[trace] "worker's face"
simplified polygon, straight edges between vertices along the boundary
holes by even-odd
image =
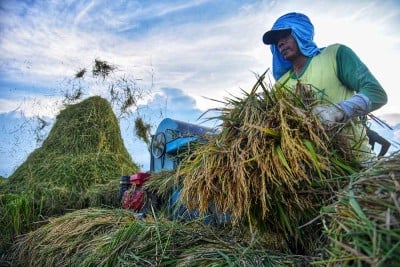
[[[279,41],[278,39],[277,46],[279,51],[285,59],[289,61],[294,61],[298,56],[302,56],[297,43],[293,36],[289,33],[284,35],[280,36]]]

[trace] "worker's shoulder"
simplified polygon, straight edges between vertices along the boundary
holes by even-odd
[[[332,44],[325,47],[321,48],[321,53],[336,53],[340,48],[345,47],[346,47],[345,45],[338,43],[334,43],[336,44]]]
[[[340,43],[336,43],[327,46],[323,48],[321,48],[321,52],[317,55],[324,58],[338,58],[342,59],[351,58],[355,55],[354,51],[349,47],[346,45]]]
[[[344,45],[336,43],[338,44],[332,44],[325,47],[322,47],[319,54],[316,55],[314,61],[317,61],[326,62],[326,60],[332,61],[332,62],[336,61],[336,57],[339,50],[339,49]]]
[[[322,53],[341,54],[347,56],[349,56],[355,54],[355,52],[348,46],[344,44],[339,43],[335,43],[321,49],[321,53]]]

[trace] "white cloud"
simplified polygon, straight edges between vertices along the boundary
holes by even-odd
[[[20,99],[0,99],[0,113],[17,112],[21,112],[26,117],[54,117],[58,114],[60,109],[63,105],[62,104],[62,99],[59,97],[37,96],[35,97],[28,97]]]
[[[22,70],[26,75],[20,79],[36,77],[44,82],[56,77],[60,79],[64,75],[72,75],[76,69],[87,64],[97,57],[113,62],[127,69],[135,66],[134,70],[139,77],[149,78],[148,73],[149,68],[154,68],[154,82],[157,87],[173,86],[182,89],[197,100],[198,108],[205,109],[212,105],[203,96],[221,98],[230,93],[238,93],[240,88],[248,89],[256,82],[252,72],[261,73],[272,64],[268,47],[262,44],[261,37],[278,16],[296,9],[309,15],[316,27],[316,39],[321,46],[336,42],[342,42],[352,47],[367,64],[381,82],[387,91],[390,99],[399,99],[392,68],[382,67],[382,63],[400,59],[397,51],[399,40],[391,35],[384,34],[395,28],[393,16],[399,13],[388,6],[371,2],[367,4],[359,2],[351,3],[345,1],[337,2],[324,1],[306,5],[310,1],[305,1],[300,5],[298,1],[290,1],[282,3],[268,1],[249,4],[222,20],[215,19],[210,21],[190,21],[180,24],[169,23],[167,28],[162,22],[158,27],[153,26],[141,34],[139,38],[119,35],[114,32],[87,32],[97,24],[116,24],[105,29],[124,27],[144,19],[154,18],[203,4],[205,1],[186,2],[169,6],[162,1],[151,6],[142,6],[134,3],[109,5],[92,1],[76,7],[77,13],[66,17],[66,21],[62,23],[56,18],[60,16],[61,7],[47,8],[48,12],[59,12],[50,14],[40,12],[39,8],[32,11],[35,17],[29,17],[28,23],[16,20],[12,29],[6,30],[2,41],[1,50],[10,69]],[[393,112],[396,106],[389,103],[382,111]],[[372,16],[387,19],[370,20]],[[29,69],[26,68],[26,59],[30,62]],[[122,6],[124,10],[115,11]]]
[[[147,16],[154,17],[163,16],[167,14],[172,13],[183,10],[198,6],[208,2],[210,2],[210,0],[197,0],[195,1],[184,1],[180,3],[172,4],[172,5],[167,2],[167,3],[163,2],[157,3],[143,10],[144,11],[143,13],[149,15]]]
[[[82,19],[87,16],[89,11],[94,7],[95,3],[95,1],[91,1],[87,3],[83,3],[81,4],[85,6],[83,8],[79,8],[80,10],[79,12],[74,19],[74,25],[78,25],[80,24]]]

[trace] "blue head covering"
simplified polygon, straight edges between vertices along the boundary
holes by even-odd
[[[273,57],[273,77],[277,80],[292,67],[292,62],[285,60],[279,51],[276,44],[277,40],[277,33],[284,31],[290,31],[292,35],[296,41],[302,54],[308,57],[312,57],[319,53],[321,49],[317,47],[313,40],[314,34],[314,29],[313,25],[307,16],[303,14],[299,13],[292,12],[284,15],[279,18],[274,24],[271,30],[265,33],[263,37],[263,41],[265,44],[269,44],[272,46],[270,47]]]

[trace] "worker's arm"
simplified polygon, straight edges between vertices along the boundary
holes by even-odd
[[[358,96],[361,98],[354,101],[368,101],[367,106],[368,110],[364,110],[366,114],[381,107],[387,103],[387,96],[384,90],[380,84],[372,74],[367,67],[349,47],[342,45],[338,49],[336,57],[338,76],[339,80],[347,87],[357,92],[356,97]]]
[[[387,103],[387,95],[382,87],[363,62],[359,58],[348,46],[340,45],[336,54],[337,70],[337,75],[340,81],[348,88],[356,93],[354,96],[334,104],[335,105],[319,106],[313,108],[313,113],[317,115],[323,123],[329,126],[352,117],[357,117],[364,116],[373,111],[381,107]]]

